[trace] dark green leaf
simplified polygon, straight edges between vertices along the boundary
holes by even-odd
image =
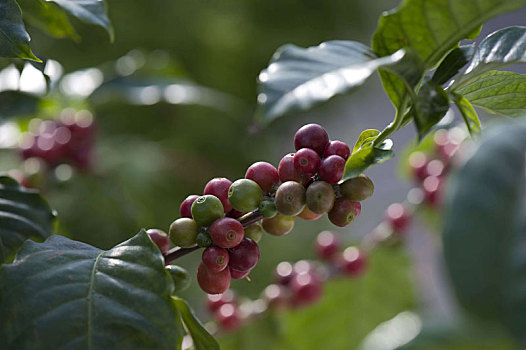
[[[16,251],[27,239],[32,238],[42,240],[48,237],[52,232],[56,213],[50,208],[48,204],[36,190],[27,189],[18,184],[14,179],[6,176],[0,176],[0,264],[13,255]]]
[[[393,157],[394,153],[392,149],[393,142],[389,139],[384,140],[380,145],[374,147],[374,142],[380,133],[379,130],[369,129],[362,132],[353,149],[353,151],[346,163],[343,177],[341,181],[342,182],[350,178],[356,177],[365,171],[369,167],[375,164],[379,164],[388,159]]]
[[[420,88],[416,99],[413,103],[413,116],[418,133],[419,141],[431,130],[431,128],[439,122],[449,109],[449,98],[447,94],[440,85],[431,80],[427,80]]]
[[[45,0],[54,2],[63,8],[68,12],[74,16],[85,22],[103,27],[108,32],[111,41],[113,41],[114,35],[113,29],[109,19],[107,16],[107,11],[105,3],[103,0]]]
[[[430,69],[440,62],[447,53],[456,47],[462,39],[474,39],[478,34],[481,25],[490,19],[498,15],[518,8],[526,4],[526,0],[465,0],[461,1],[451,0],[436,1],[414,0],[404,0],[398,8],[383,14],[380,18],[378,28],[373,37],[372,48],[377,55],[382,56],[389,55],[403,48],[410,48],[423,59],[426,68]],[[380,72],[384,87],[395,107],[400,106],[402,98],[406,95],[406,88],[397,77],[387,72]]]
[[[347,92],[361,85],[375,72],[378,67],[389,65],[404,61],[407,55],[402,51],[380,59],[366,46],[360,43],[352,41],[328,41],[317,46],[305,49],[292,45],[286,45],[278,49],[274,55],[267,69],[263,70],[259,75],[260,91],[258,100],[262,108],[262,117],[264,121],[269,121],[293,111],[308,109],[317,104],[328,100],[338,94]],[[414,65],[406,64],[405,69],[410,70],[414,69]]]
[[[503,126],[488,130],[482,139],[483,141],[474,154],[458,172],[448,186],[448,197],[445,212],[445,228],[443,236],[444,253],[450,276],[460,301],[469,312],[485,319],[499,321],[508,325],[522,341],[526,341],[524,330],[526,326],[526,297],[525,278],[526,256],[523,251],[526,244],[526,231],[516,230],[524,216],[523,210],[525,190],[526,121],[510,122]]]
[[[471,44],[469,45],[463,45],[459,47],[452,50],[445,58],[441,63],[433,75],[432,79],[435,83],[440,84],[444,84],[450,79],[454,77],[471,59],[474,53],[475,48],[475,44]]]
[[[0,92],[0,120],[7,118],[19,116],[26,116],[33,115],[37,112],[40,99],[34,95],[19,91],[13,91],[7,90]]]
[[[461,95],[472,104],[477,107],[483,108],[491,112],[513,117],[517,117],[526,113],[526,75],[521,75],[513,72],[501,71],[489,71],[477,76],[476,76],[455,90],[455,94]]]
[[[25,29],[20,9],[15,0],[5,0],[0,3],[0,57],[21,58],[38,61],[40,60],[34,55],[29,46],[30,39],[29,35]]]
[[[1,270],[0,331],[8,345],[7,349],[146,349],[173,349],[182,342],[179,319],[171,298],[173,284],[170,275],[164,268],[164,261],[159,249],[142,229],[137,235],[107,251],[57,235],[52,236],[43,243],[28,241],[23,245],[13,263],[4,265]]]
[[[476,112],[471,103],[465,97],[458,95],[454,95],[455,103],[461,114],[463,118],[467,128],[471,136],[475,136],[479,134],[481,130],[481,126],[480,121]]]
[[[185,300],[173,296],[173,301],[176,306],[179,310],[186,328],[191,336],[196,350],[208,350],[219,349],[219,345],[212,335],[211,336],[196,316]]]
[[[23,10],[23,17],[27,22],[57,38],[69,37],[76,41],[81,39],[70,22],[65,12],[54,4],[48,1],[42,0],[18,0]]]

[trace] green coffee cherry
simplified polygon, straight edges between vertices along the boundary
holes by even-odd
[[[277,209],[275,203],[272,199],[264,199],[264,200],[260,202],[258,209],[262,216],[266,218],[270,218],[274,217],[277,213]]]
[[[263,229],[260,223],[255,223],[245,227],[244,232],[244,237],[249,238],[258,243],[262,237],[263,233]]]
[[[260,187],[255,181],[247,179],[239,179],[232,183],[229,189],[228,194],[228,199],[233,208],[241,212],[249,212],[253,211],[257,209],[259,204],[263,199],[263,193]]]
[[[293,216],[297,215],[302,212],[306,204],[306,191],[303,185],[297,182],[293,181],[288,181],[281,184],[278,189],[275,196],[275,201],[278,212],[286,216]]]
[[[195,200],[192,205],[191,210],[192,217],[196,221],[199,226],[209,226],[216,220],[224,216],[224,210],[223,206],[220,201],[216,196],[212,195],[203,195]]]
[[[179,218],[173,222],[170,226],[169,232],[170,240],[176,245],[185,248],[193,247],[196,243],[196,238],[198,234],[199,230],[198,225],[195,220],[188,218]]]
[[[288,233],[293,229],[295,221],[295,216],[286,216],[278,213],[275,217],[268,219],[262,219],[262,225],[263,229],[268,233],[276,236],[280,236],[284,235]]]
[[[364,174],[360,174],[358,177],[352,178],[343,182],[340,186],[340,190],[343,196],[353,201],[360,202],[368,198],[373,194],[374,190],[374,185],[371,179]]]
[[[174,284],[174,292],[182,291],[190,286],[191,280],[190,276],[187,271],[183,268],[179,266],[175,265],[167,265],[165,268],[170,274],[173,280]]]
[[[330,184],[324,181],[316,181],[310,185],[307,189],[306,194],[306,200],[308,208],[313,212],[317,214],[323,214],[329,212],[333,205],[335,200],[335,196],[333,188]]]
[[[213,242],[208,231],[204,230],[203,230],[197,234],[196,241],[197,245],[204,248],[211,246]]]

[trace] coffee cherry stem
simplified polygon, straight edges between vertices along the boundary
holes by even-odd
[[[256,210],[254,211],[249,213],[243,216],[240,220],[240,221],[244,228],[259,221],[263,219],[263,215],[258,211],[260,210]]]
[[[165,263],[167,265],[173,261],[183,256],[193,252],[201,248],[202,247],[196,246],[188,248],[175,247],[171,249],[164,255]]]

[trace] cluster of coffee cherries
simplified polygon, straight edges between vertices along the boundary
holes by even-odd
[[[324,128],[316,124],[309,124],[299,128],[294,137],[295,153],[289,153],[282,158],[277,169],[267,162],[256,162],[249,167],[244,178],[233,182],[225,178],[214,178],[206,184],[202,196],[190,195],[180,205],[180,217],[171,224],[169,234],[171,241],[181,249],[193,249],[197,246],[205,248],[197,274],[198,285],[208,294],[220,294],[228,289],[232,279],[246,278],[258,262],[260,255],[258,243],[264,231],[272,235],[279,236],[289,233],[294,226],[296,216],[306,220],[316,220],[326,213],[333,224],[343,227],[351,223],[361,210],[361,202],[371,196],[374,190],[373,182],[364,174],[341,183],[346,161],[350,154],[350,147],[342,141],[331,141]]]
[[[349,277],[354,278],[363,274],[367,266],[367,260],[364,252],[356,246],[349,246],[342,251],[342,246],[338,236],[329,231],[323,231],[318,235],[314,246],[318,261],[301,260],[295,263],[282,262],[277,265],[273,274],[274,283],[267,286],[263,291],[260,298],[256,300],[243,299],[230,289],[223,294],[207,295],[206,300],[207,310],[212,314],[215,321],[222,331],[235,331],[241,325],[265,311],[276,312],[299,308],[314,304],[320,300],[323,294],[323,285],[330,279],[342,277]]]
[[[48,120],[32,119],[29,124],[30,130],[21,135],[19,145],[19,151],[21,156],[24,160],[36,158],[44,162],[50,169],[54,168],[63,163],[69,164],[82,171],[90,169],[92,162],[94,144],[96,132],[92,113],[87,110],[64,109],[58,119]]]

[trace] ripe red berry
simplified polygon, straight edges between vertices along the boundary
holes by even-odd
[[[392,203],[388,208],[386,212],[385,217],[388,222],[391,226],[396,232],[403,232],[407,227],[409,223],[409,217],[407,211],[403,205],[399,203]]]
[[[207,183],[202,194],[206,195],[208,194],[216,196],[221,202],[223,206],[225,213],[228,213],[232,208],[228,199],[228,192],[230,187],[232,183],[229,179],[225,178],[214,178]]]
[[[266,301],[269,308],[276,310],[284,309],[288,307],[290,296],[290,290],[282,285],[271,284],[266,287],[262,293],[261,297]]]
[[[322,287],[322,283],[315,273],[311,271],[312,272],[305,272],[297,274],[293,277],[290,283],[290,287],[292,294],[292,299],[295,306],[302,306],[313,303],[321,298],[323,290]]]
[[[294,166],[294,159],[295,153],[289,153],[282,158],[279,164],[278,169],[279,178],[283,182],[289,181],[293,181],[301,183],[305,183],[309,178],[299,173]]]
[[[352,201],[344,197],[338,199],[334,202],[334,206],[328,214],[329,219],[333,224],[337,226],[344,227],[351,223],[355,217],[359,215],[361,211],[361,203]]]
[[[190,195],[181,203],[180,208],[180,214],[181,218],[192,218],[191,209],[193,202],[200,196],[196,195]]]
[[[225,217],[214,221],[210,227],[210,235],[215,244],[223,248],[231,248],[237,246],[243,240],[244,234],[244,230],[242,224],[238,220],[231,218]]]
[[[419,151],[414,151],[416,152],[411,153],[408,160],[411,171],[414,178],[418,181],[422,181],[427,175],[426,167],[428,162],[427,157],[423,152]]]
[[[202,261],[207,267],[210,271],[217,272],[223,270],[228,266],[229,260],[229,255],[227,250],[216,246],[210,246],[203,251],[202,257]]]
[[[345,143],[341,141],[337,140],[332,140],[334,141],[330,141],[325,150],[324,154],[324,158],[326,158],[332,155],[337,155],[341,157],[345,160],[347,160],[350,155],[351,152],[349,146]]]
[[[284,286],[288,285],[292,279],[292,278],[295,274],[292,264],[288,262],[280,262],[276,267],[274,273],[274,278],[276,282],[277,283]]]
[[[231,303],[222,305],[215,314],[216,321],[223,330],[232,331],[239,327],[241,323],[239,313],[236,306]]]
[[[146,231],[146,232],[152,240],[158,247],[160,250],[162,254],[164,254],[169,250],[170,246],[170,239],[168,235],[164,231],[157,229],[150,229]]]
[[[321,163],[320,156],[313,150],[309,148],[302,148],[296,152],[293,159],[294,167],[296,170],[298,172],[309,177],[313,175],[317,172],[319,168]]]
[[[202,290],[209,294],[220,294],[225,292],[229,288],[231,280],[230,269],[225,269],[218,272],[214,272],[208,269],[205,264],[201,262],[198,268],[197,277],[198,283]]]
[[[367,266],[367,261],[365,256],[363,252],[356,247],[347,247],[341,255],[338,263],[338,267],[343,274],[354,277],[361,275],[365,270]]]
[[[238,218],[239,218],[246,214],[246,213],[238,211],[234,209],[231,210],[231,211],[226,214],[226,216],[237,219]]]
[[[322,231],[317,237],[315,243],[315,249],[317,257],[322,260],[332,260],[337,252],[339,251],[341,245],[338,237],[333,233],[329,231]]]
[[[339,182],[344,174],[345,166],[345,159],[337,155],[332,155],[322,160],[321,164],[319,169],[318,174],[321,180],[325,181],[331,184],[335,184]]]
[[[207,295],[207,299],[206,306],[208,310],[212,313],[213,313],[219,309],[222,305],[229,303],[234,303],[236,299],[236,297],[235,293],[231,290],[228,290],[221,294],[219,294]]]
[[[239,271],[229,267],[230,268],[231,278],[234,279],[242,279],[246,277],[250,274],[251,270],[243,271]]]
[[[426,166],[426,172],[427,176],[431,176],[438,177],[444,174],[445,166],[442,161],[438,159],[434,159],[434,160],[429,161]]]
[[[442,201],[442,190],[443,182],[440,177],[433,176],[429,176],[425,178],[422,184],[422,188],[424,193],[424,198],[426,202],[432,206],[439,206]]]
[[[252,240],[248,238],[244,238],[239,245],[229,249],[230,258],[229,267],[236,270],[241,271],[247,271],[252,269],[258,262],[260,257],[260,253],[258,245]]]
[[[302,148],[310,148],[312,149],[321,156],[323,155],[327,145],[329,142],[329,138],[327,133],[323,127],[317,124],[307,124],[300,128],[296,133],[294,137],[294,145],[296,150],[300,150]]]
[[[278,172],[276,168],[272,164],[265,162],[256,162],[249,167],[245,175],[245,179],[250,179],[256,182],[260,186],[264,193],[272,193],[275,191],[275,187],[279,184],[280,180]]]

